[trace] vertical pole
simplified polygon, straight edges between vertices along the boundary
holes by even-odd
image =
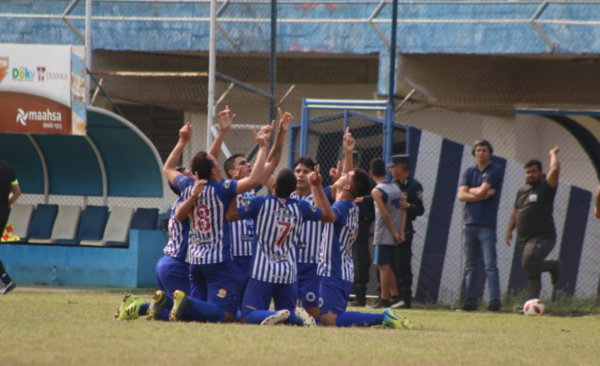
[[[93,50],[92,41],[92,0],[86,0],[85,19],[85,64],[87,70],[92,71],[92,48]],[[90,95],[91,79],[90,75],[86,72],[85,97],[85,101],[86,107],[90,105]]]
[[[347,128],[349,125],[349,111],[348,109],[344,109],[344,121],[343,132],[342,132],[344,135]],[[356,139],[356,136],[355,137]]]
[[[386,112],[386,122],[384,148],[384,157],[386,165],[388,164],[392,153],[393,139],[394,109],[394,99],[396,79],[395,67],[396,62],[397,24],[398,0],[393,0],[392,7],[391,41],[390,54],[389,77],[388,104]]]
[[[301,121],[301,126],[300,147],[299,156],[306,156],[308,147],[308,130],[309,126],[308,122],[309,118],[309,110],[306,105],[306,100],[303,100],[302,112]]]
[[[208,87],[207,116],[207,140],[206,151],[209,150],[213,140],[211,131],[214,117],[214,105],[215,83],[216,61],[216,24],[217,0],[211,0],[210,7],[210,23],[209,46],[209,64]],[[214,157],[217,159],[220,157]]]
[[[290,128],[289,136],[289,140],[288,147],[289,145],[288,162],[288,168],[290,169],[294,169],[293,164],[295,159],[296,149],[295,143],[296,141],[297,128],[293,127]]]
[[[276,100],[275,102],[276,84],[276,55],[277,23],[277,0],[271,0],[271,29],[270,52],[270,92],[271,96],[270,103],[270,113],[269,122],[275,119],[276,114],[275,112]],[[270,143],[272,143],[272,140],[275,134],[272,134]]]

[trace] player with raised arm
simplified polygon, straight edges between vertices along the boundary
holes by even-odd
[[[304,309],[315,319],[319,319],[319,312],[320,284],[321,278],[318,274],[319,253],[319,249],[322,237],[323,227],[331,224],[311,221],[305,221],[300,232],[300,237],[297,249],[298,273],[298,282],[299,298]],[[312,159],[308,157],[299,157],[294,164],[294,173],[297,180],[296,190],[290,195],[291,198],[305,201],[311,205],[315,203],[311,187],[309,183],[309,177],[314,171],[315,165]],[[332,187],[326,187],[324,191],[330,204],[333,204],[334,200],[331,193]],[[331,168],[330,176],[334,170],[340,171],[338,162],[338,169]]]
[[[166,167],[164,172],[170,182],[182,192],[184,201],[175,212],[177,220],[182,221],[190,216],[190,230],[187,259],[190,264],[190,278],[192,282],[189,295],[182,291],[176,291],[173,297],[174,303],[170,316],[173,321],[181,320],[182,311],[177,309],[187,296],[199,300],[200,306],[192,308],[197,313],[202,313],[204,301],[218,306],[224,314],[224,322],[231,322],[235,321],[235,288],[231,265],[231,258],[229,226],[225,222],[225,211],[230,202],[237,195],[248,191],[258,186],[263,176],[268,144],[266,134],[270,133],[270,125],[257,133],[253,131],[259,150],[254,168],[249,177],[239,180],[223,180],[215,157],[211,155],[215,149],[211,148],[211,154],[202,151],[196,154],[192,161],[192,172],[198,180],[206,180],[203,191],[193,188],[197,181],[182,176],[172,167]],[[220,113],[220,120],[233,121],[229,116],[229,108]]]
[[[410,321],[388,309],[379,314],[374,314],[358,312],[346,312],[347,303],[352,290],[354,277],[352,255],[352,245],[357,236],[358,228],[358,207],[354,201],[358,197],[365,196],[369,191],[371,184],[368,174],[362,169],[353,169],[352,154],[355,142],[348,128],[344,137],[344,172],[334,184],[336,195],[336,201],[333,205],[332,209],[335,219],[334,223],[325,227],[321,247],[321,260],[319,264],[319,274],[322,278],[321,283],[321,304],[320,308],[321,322],[324,326],[336,326],[340,327],[380,325],[391,328],[412,328]],[[317,179],[311,179],[311,185],[321,185],[320,180],[317,173]]]
[[[249,277],[252,254],[252,248],[254,233],[254,223],[252,219],[247,219],[229,223],[230,227],[231,239],[232,262],[236,292],[235,296],[236,300],[236,310],[240,310],[243,296]],[[274,144],[269,154],[265,165],[264,178],[259,186],[244,193],[237,196],[236,200],[238,208],[245,206],[251,200],[255,197],[260,189],[264,186],[271,190],[275,180],[273,173],[280,162],[283,150],[284,139],[293,118],[289,111],[284,114],[278,108],[279,125]],[[224,164],[224,170],[229,179],[234,179],[238,180],[248,177],[252,170],[251,164],[248,162],[243,154],[236,154],[229,157]],[[273,128],[275,121],[272,122],[271,128]]]
[[[237,209],[234,204],[230,205],[227,214],[228,221],[252,218],[256,224],[250,279],[242,303],[242,322],[252,324],[275,325],[286,321],[290,324],[303,324],[308,326],[316,324],[314,318],[296,305],[298,294],[296,274],[297,275],[296,247],[303,222],[307,220],[314,221],[332,222],[334,216],[321,184],[312,184],[311,188],[318,208],[303,201],[290,198],[290,194],[296,189],[296,177],[290,169],[284,169],[279,172],[275,184],[275,195],[256,197],[245,206]],[[267,310],[273,297],[276,313]],[[316,171],[318,176],[318,165]]]

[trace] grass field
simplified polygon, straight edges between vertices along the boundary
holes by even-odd
[[[416,330],[395,330],[372,328],[331,328],[263,327],[246,325],[150,322],[143,319],[126,322],[113,321],[113,315],[123,296],[123,292],[71,291],[50,289],[36,290],[20,288],[8,295],[0,297],[0,366],[23,365],[260,365],[404,365],[600,365],[600,316],[568,317],[527,317],[515,314],[460,313],[440,310],[411,310],[401,312],[415,324]],[[147,290],[137,294],[149,300],[153,292]]]

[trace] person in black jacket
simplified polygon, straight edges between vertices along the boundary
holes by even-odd
[[[16,202],[16,201],[21,194],[21,191],[15,174],[11,167],[5,162],[0,160],[0,230],[3,231],[7,224],[9,213],[9,207]],[[15,288],[16,286],[4,268],[2,263],[0,260],[0,279],[3,283],[3,287],[0,291],[0,294],[4,295]]]
[[[421,183],[410,176],[410,159],[409,155],[395,155],[391,157],[388,167],[393,178],[393,182],[399,187],[402,192],[402,196],[401,207],[407,215],[405,234],[405,241],[399,244],[396,249],[395,270],[400,295],[404,304],[400,308],[411,308],[412,292],[412,279],[413,279],[411,262],[412,258],[412,243],[414,231],[412,222],[425,211],[422,200],[423,190]]]

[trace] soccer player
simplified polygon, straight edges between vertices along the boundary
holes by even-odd
[[[376,215],[375,233],[374,237],[375,251],[375,263],[378,267],[381,280],[381,300],[377,303],[370,307],[375,308],[381,308],[398,307],[402,305],[399,293],[395,274],[391,266],[392,260],[395,256],[396,246],[405,240],[404,234],[406,223],[406,216],[403,212],[400,206],[400,202],[402,194],[399,188],[394,184],[386,180],[386,167],[383,159],[372,159],[370,173],[377,186],[372,190],[371,195],[375,203]]]
[[[235,281],[235,287],[236,311],[241,309],[241,304],[243,296],[249,277],[252,254],[252,247],[254,235],[254,221],[250,218],[245,220],[235,221],[230,223],[232,261],[233,272]],[[291,114],[287,112],[284,115],[278,108],[279,121],[279,125],[274,144],[270,152],[266,162],[264,174],[261,185],[242,194],[237,196],[236,200],[238,208],[243,207],[256,196],[258,192],[264,185],[270,190],[272,189],[275,179],[272,174],[280,162],[283,150],[284,139],[293,118]],[[238,180],[248,177],[252,170],[251,164],[248,162],[243,154],[234,154],[227,159],[224,164],[224,170],[229,179],[234,179]]]
[[[299,242],[297,247],[298,275],[298,282],[299,298],[304,309],[315,319],[319,319],[320,277],[317,272],[319,260],[319,248],[322,236],[323,227],[327,225],[320,222],[310,221],[305,221],[301,230]],[[314,204],[314,198],[309,180],[309,176],[314,172],[315,165],[312,159],[308,157],[299,157],[294,164],[294,172],[297,182],[296,189],[290,196],[290,198],[304,201],[312,205]],[[324,190],[326,197],[331,205],[334,201],[331,196],[331,188],[327,186]]]
[[[7,224],[9,213],[9,207],[15,203],[21,194],[21,191],[15,174],[11,167],[4,161],[0,161],[0,230],[3,231]],[[1,261],[0,262],[0,279],[3,284],[0,294],[5,295],[16,287],[11,278],[5,270]]]
[[[344,172],[334,184],[336,193],[336,201],[332,208],[335,219],[333,225],[327,225],[324,229],[323,239],[321,243],[321,260],[319,264],[318,273],[322,276],[320,293],[321,297],[320,315],[322,325],[343,327],[380,325],[391,328],[412,328],[411,324],[407,319],[395,314],[389,309],[379,314],[374,314],[358,312],[346,312],[346,307],[353,285],[354,278],[352,256],[352,245],[357,235],[359,223],[358,210],[355,199],[366,195],[371,187],[369,176],[363,169],[353,169],[352,162],[352,153],[355,143],[348,129],[344,139]],[[311,185],[321,185],[320,177],[316,171],[316,179],[311,179]]]
[[[240,180],[223,180],[215,157],[202,151],[197,153],[192,160],[192,172],[197,180],[183,177],[171,166],[165,167],[164,172],[170,182],[182,192],[184,201],[176,211],[176,220],[183,221],[190,216],[190,232],[188,240],[188,253],[187,258],[190,264],[190,274],[191,284],[189,296],[195,299],[217,305],[224,312],[224,322],[235,322],[235,286],[231,266],[231,255],[229,226],[225,222],[225,212],[230,202],[236,196],[257,187],[263,178],[270,125],[258,132],[252,130],[259,148],[254,168],[249,176]],[[171,320],[180,320],[177,308],[188,294],[182,291],[176,291],[173,298],[174,304],[171,313]],[[228,117],[229,109],[220,112]],[[204,180],[203,190],[199,188]]]
[[[256,224],[250,279],[242,303],[242,323],[257,324],[273,324],[285,321],[292,324],[314,325],[314,318],[296,305],[298,297],[297,278],[297,265],[295,248],[298,243],[303,222],[307,220],[312,221],[333,222],[334,216],[321,184],[318,165],[312,178],[319,183],[310,183],[316,207],[303,201],[290,198],[290,194],[296,189],[296,177],[290,169],[284,169],[279,172],[275,184],[275,195],[256,197],[245,206],[237,209],[232,203],[229,208],[227,214],[228,221],[252,218]],[[272,297],[277,313],[268,311]]]

